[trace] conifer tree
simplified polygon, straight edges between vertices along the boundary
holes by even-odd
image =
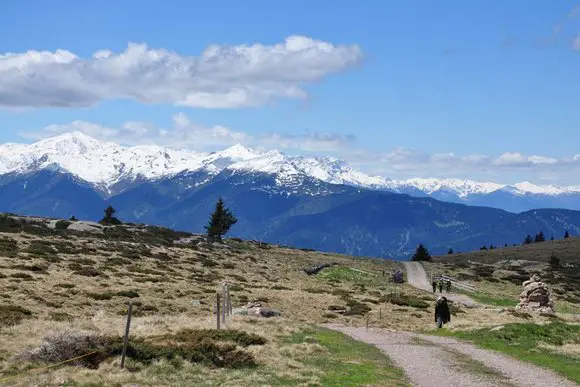
[[[569,232],[567,229],[564,236],[565,239],[568,239],[570,236]]]
[[[448,252],[449,256],[450,255],[454,254],[454,252],[452,248],[450,248]]]
[[[110,205],[104,210],[105,214],[104,218],[100,221],[101,224],[106,225],[119,225],[123,223],[117,218],[113,216],[116,212],[116,210]]]
[[[535,235],[534,242],[538,243],[539,242],[543,242],[545,241],[545,237],[543,233],[544,232],[541,232]]]
[[[424,244],[420,244],[417,248],[415,254],[412,256],[411,261],[430,261],[433,259],[427,249],[422,245]]]
[[[523,243],[525,246],[525,244],[529,244],[533,243],[534,239],[528,234],[525,239]]]
[[[211,216],[209,223],[205,227],[209,241],[221,241],[223,236],[230,230],[231,226],[238,222],[237,220],[230,210],[225,207],[224,202],[220,197],[216,204],[215,209]]]

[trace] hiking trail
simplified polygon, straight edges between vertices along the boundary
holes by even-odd
[[[554,387],[578,386],[574,383],[549,370],[517,360],[497,352],[481,349],[473,345],[450,338],[431,336],[406,332],[398,332],[375,328],[367,328],[347,327],[335,325],[327,325],[326,327],[346,334],[356,340],[376,346],[392,360],[395,365],[403,369],[412,385],[417,387],[448,386],[490,387],[503,386],[529,387],[533,386]]]
[[[423,266],[420,262],[413,262],[407,261],[402,263],[404,263],[407,275],[407,281],[410,285],[422,290],[432,293],[432,286],[429,282],[428,276]],[[442,293],[446,298],[454,302],[463,304],[469,307],[476,307],[478,305],[473,299],[466,295],[452,292],[450,293]]]

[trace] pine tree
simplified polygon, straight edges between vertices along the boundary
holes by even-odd
[[[490,245],[489,249],[491,250],[495,249],[495,246],[494,245]]]
[[[543,233],[544,232],[537,233],[534,239],[535,244],[536,243],[540,242],[544,242],[545,241],[545,237]]]
[[[567,229],[564,236],[565,239],[568,239],[570,236],[569,232]]]
[[[555,239],[553,235],[552,235],[550,239],[552,241],[556,240]]]
[[[487,252],[488,249],[485,245],[481,247],[480,250],[483,250],[481,251],[486,250]]]
[[[73,222],[74,222],[78,221],[76,217],[73,215],[69,220]]]
[[[211,216],[210,220],[208,224],[205,228],[207,232],[208,240],[213,241],[221,241],[223,236],[230,230],[231,226],[238,222],[237,220],[230,210],[225,207],[224,202],[220,197],[216,204],[215,209]]]
[[[421,244],[417,247],[415,254],[412,256],[411,261],[430,261],[433,259],[432,258],[430,254],[426,248]]]
[[[106,225],[119,225],[123,223],[117,218],[113,216],[116,212],[116,210],[110,205],[104,210],[105,214],[104,218],[100,221],[101,224]]]
[[[450,248],[448,252],[449,256],[450,255],[454,254],[454,252],[452,248]]]
[[[523,243],[524,245],[533,243],[534,239],[528,234],[525,239]]]

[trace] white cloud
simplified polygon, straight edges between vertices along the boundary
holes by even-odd
[[[82,121],[74,121],[70,123],[59,125],[50,125],[39,131],[31,131],[19,133],[22,137],[32,140],[37,140],[71,132],[78,131],[101,140],[112,141],[125,145],[143,145],[152,144],[176,148],[188,148],[196,150],[207,150],[214,151],[219,148],[240,143],[256,147],[287,149],[293,149],[307,151],[334,152],[344,149],[353,144],[356,140],[354,136],[329,133],[307,133],[303,135],[292,135],[273,133],[253,136],[245,132],[237,131],[219,125],[208,127],[191,122],[185,113],[178,113],[172,117],[173,124],[171,128],[161,128],[145,122],[132,121],[126,122],[117,128],[106,127],[98,124]]]
[[[302,36],[290,36],[282,43],[270,45],[209,46],[200,56],[186,56],[162,49],[152,49],[144,44],[130,43],[124,52],[114,53],[106,49],[95,52],[91,58],[82,58],[66,50],[49,51],[31,51],[0,55],[0,107],[11,108],[46,107],[90,107],[103,100],[120,99],[131,99],[146,103],[167,103],[200,108],[229,108],[252,107],[267,104],[281,98],[302,99],[308,95],[302,86],[351,67],[362,61],[362,50],[356,45],[336,45]]]

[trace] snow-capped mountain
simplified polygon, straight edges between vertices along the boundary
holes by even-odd
[[[46,139],[32,144],[0,144],[0,175],[28,173],[45,169],[61,169],[88,183],[106,195],[114,195],[144,181],[154,181],[185,173],[203,172],[210,178],[219,174],[225,170],[273,175],[278,186],[291,185],[295,186],[308,179],[334,184],[347,185],[369,189],[409,194],[415,196],[429,196],[437,199],[476,205],[493,206],[515,212],[542,207],[580,209],[580,187],[563,187],[552,185],[536,185],[525,181],[511,185],[455,179],[414,178],[406,180],[392,180],[384,177],[369,175],[356,170],[346,163],[331,157],[311,157],[287,155],[276,150],[261,151],[237,145],[218,152],[206,153],[167,148],[151,145],[124,147],[112,142],[99,141],[78,131]]]
[[[172,149],[155,146],[144,146],[124,147],[112,142],[103,142],[79,132],[73,132],[46,139],[30,145],[20,144],[5,144],[0,146],[0,174],[16,173],[21,174],[57,166],[67,171],[81,179],[100,188],[109,189],[121,181],[141,179],[154,180],[171,176],[185,172],[203,171],[215,175],[225,170],[253,172],[276,175],[279,184],[301,177],[310,177],[333,184],[343,184],[370,187],[384,188],[389,186],[388,179],[370,176],[354,170],[344,162],[328,157],[315,157],[289,156],[275,150],[262,152],[239,145],[235,145],[220,152],[206,153]]]
[[[117,209],[117,214],[123,221],[161,225],[182,230],[202,232],[217,198],[222,196],[239,220],[231,236],[341,253],[400,258],[412,253],[419,243],[425,243],[433,254],[445,253],[450,248],[463,251],[478,248],[485,244],[502,245],[520,243],[525,235],[539,232],[561,238],[567,230],[573,235],[580,235],[580,211],[553,209],[523,211],[530,208],[553,207],[580,208],[580,197],[575,189],[522,183],[511,186],[460,180],[414,179],[399,181],[368,175],[354,169],[346,163],[330,157],[310,157],[287,155],[275,150],[260,151],[237,145],[219,152],[203,153],[149,146],[123,147],[114,143],[98,141],[81,133],[69,133],[29,145],[7,144],[0,146],[0,211],[28,215],[99,220],[108,204]]]

